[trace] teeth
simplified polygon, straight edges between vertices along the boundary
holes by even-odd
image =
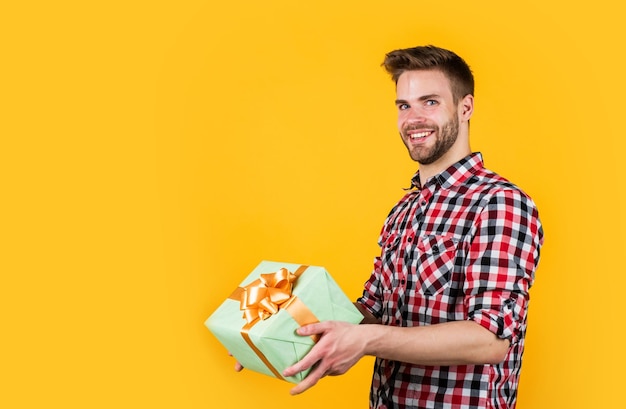
[[[427,136],[432,132],[429,131],[426,131],[417,133],[411,135],[411,138],[415,139],[418,138],[423,138]]]

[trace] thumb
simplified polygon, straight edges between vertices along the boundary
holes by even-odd
[[[326,329],[327,325],[323,323],[317,323],[309,324],[299,327],[296,331],[297,334],[303,336],[307,336],[319,334],[323,333]]]

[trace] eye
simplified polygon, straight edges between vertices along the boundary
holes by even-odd
[[[409,105],[405,103],[400,103],[402,104],[398,104],[398,109],[402,111],[403,110],[405,110],[409,108],[410,107]]]
[[[427,100],[425,102],[426,107],[427,106],[434,106],[438,105],[438,101],[431,99]]]

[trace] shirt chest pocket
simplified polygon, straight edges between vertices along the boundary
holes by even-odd
[[[451,236],[430,235],[420,237],[417,243],[415,251],[412,255],[414,259],[410,261],[412,273],[418,276],[417,286],[425,296],[432,296],[437,294],[442,291],[450,285],[459,240]]]

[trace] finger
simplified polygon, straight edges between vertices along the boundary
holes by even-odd
[[[298,335],[304,336],[308,336],[323,333],[327,328],[327,324],[325,323],[313,323],[315,324],[310,324],[299,327],[296,331]]]
[[[324,370],[318,366],[313,370],[309,373],[305,379],[290,390],[290,395],[297,395],[302,393],[317,384],[317,383],[324,375]]]
[[[323,357],[317,352],[317,348],[313,347],[305,357],[301,360],[290,367],[286,368],[283,372],[283,376],[289,377],[297,374],[312,367]]]
[[[235,363],[234,370],[237,372],[239,372],[244,369],[243,365],[241,365],[238,361]],[[228,355],[232,357],[233,356],[232,353],[228,352]]]

